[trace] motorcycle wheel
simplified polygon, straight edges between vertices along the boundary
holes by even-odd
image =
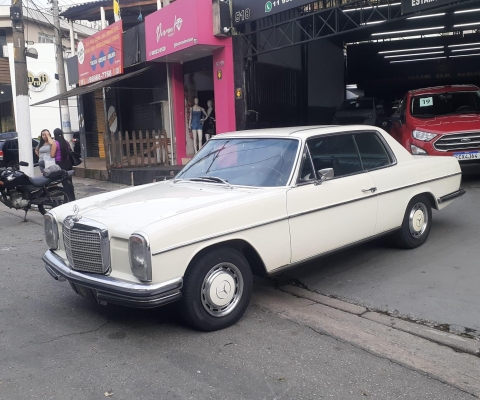
[[[46,189],[50,198],[49,200],[46,196],[43,204],[39,204],[38,207],[39,212],[43,215],[50,210],[56,207],[71,201],[67,193],[63,188],[59,187],[55,187],[51,188]]]

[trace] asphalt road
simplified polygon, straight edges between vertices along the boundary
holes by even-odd
[[[473,399],[470,395],[426,376],[309,328],[279,317],[255,306],[249,308],[244,318],[234,327],[215,333],[199,333],[182,326],[173,306],[149,311],[95,305],[74,294],[67,284],[54,281],[44,269],[40,256],[45,252],[40,215],[31,214],[29,222],[23,222],[23,214],[9,211],[2,205],[0,209],[0,331],[0,399],[165,399],[361,399],[365,398],[388,399]]]
[[[427,243],[416,250],[404,250],[393,248],[387,239],[382,239],[344,251],[315,261],[295,269],[280,278],[287,280],[291,278],[299,281],[311,290],[378,310],[386,311],[413,319],[426,320],[449,327],[451,331],[471,334],[480,338],[480,312],[479,301],[480,279],[479,245],[480,223],[480,174],[464,175],[462,186],[467,190],[467,194],[456,200],[445,209],[439,212],[434,210],[432,229]]]

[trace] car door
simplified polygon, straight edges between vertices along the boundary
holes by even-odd
[[[398,228],[401,224],[404,214],[406,205],[409,200],[404,192],[397,190],[401,184],[408,185],[405,172],[401,167],[397,165],[394,154],[379,132],[371,131],[359,132],[354,134],[355,139],[360,155],[363,167],[367,171],[374,181],[374,185],[377,189],[378,208],[377,215],[377,221],[375,229],[375,234],[380,234]]]
[[[306,143],[304,158],[300,169],[298,185],[287,192],[287,209],[289,218],[291,237],[292,263],[299,262],[362,240],[374,235],[377,210],[377,200],[375,196],[374,182],[371,176],[363,170],[358,152],[351,133],[343,133],[329,136],[324,135],[308,139]],[[315,172],[326,168],[333,168],[334,177],[317,185]]]

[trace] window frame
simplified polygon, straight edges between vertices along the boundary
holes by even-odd
[[[303,160],[298,171],[296,182],[296,187],[313,184],[318,184],[319,182],[318,178],[307,142],[312,139],[338,136],[341,135],[352,135],[355,147],[361,164],[362,170],[354,173],[340,176],[336,176],[327,180],[330,181],[343,178],[379,170],[392,167],[398,164],[397,158],[385,139],[377,130],[362,130],[358,131],[346,131],[312,136],[304,140],[304,147],[301,154],[305,154],[309,157],[312,168],[314,172],[315,180],[303,181],[301,179],[301,175],[304,164],[307,159]],[[362,133],[373,133],[378,137],[385,150],[390,159],[390,164],[385,166],[380,167],[373,169],[365,169],[363,166],[362,158],[355,139],[355,134],[359,134]]]
[[[45,44],[55,43],[54,42],[54,36],[49,35],[42,32],[38,32],[38,43]],[[51,42],[48,40],[52,40]]]
[[[359,154],[362,165],[362,169],[366,172],[374,171],[386,168],[391,167],[397,164],[397,160],[393,152],[383,136],[378,131],[370,130],[363,131],[356,131],[354,134],[354,139],[357,150]],[[361,134],[364,133],[373,133],[380,141],[380,143],[384,148],[390,160],[389,164],[384,166],[371,169],[364,169],[363,164],[362,157],[355,139],[355,134]]]

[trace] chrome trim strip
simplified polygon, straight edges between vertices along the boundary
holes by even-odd
[[[385,236],[394,232],[401,228],[401,225],[399,227],[386,231],[352,243],[321,253],[309,257],[295,262],[290,264],[279,267],[267,273],[269,276],[277,274],[296,267],[300,265],[305,264],[314,260],[320,258],[339,252],[347,248],[353,247],[376,239],[380,237]]]
[[[393,189],[386,191],[378,193],[377,192],[377,196],[390,193],[419,185],[436,181],[445,179],[462,174],[462,172],[457,172],[440,178],[436,178],[428,180],[418,183],[405,186],[401,187],[402,188]]]
[[[348,201],[318,208],[312,210],[306,211],[299,213],[290,215],[289,218],[293,218],[301,216],[312,213],[321,211],[348,204],[378,196],[398,191],[423,184],[435,181],[444,179],[461,174],[461,172],[449,175],[448,175],[441,178],[437,178],[425,181],[418,183],[405,186],[398,188],[372,194],[368,196],[359,197]]]
[[[177,278],[166,282],[153,284],[146,284],[131,282],[97,274],[83,273],[70,269],[62,258],[53,252],[48,250],[42,258],[46,265],[46,269],[52,277],[60,281],[64,280],[98,291],[99,296],[106,296],[117,301],[126,300],[121,304],[126,303],[135,307],[137,303],[144,303],[145,301],[154,302],[159,306],[163,299],[171,300],[172,295],[180,295],[180,290],[183,285],[183,278]]]
[[[332,205],[288,216],[257,224],[236,229],[199,239],[172,246],[156,252],[152,253],[152,257],[158,255],[195,244],[225,236],[244,231],[263,226],[279,222],[300,216],[310,213],[316,212],[350,203],[367,199],[372,197],[390,193],[408,188],[435,181],[449,178],[457,175],[461,175],[461,171],[450,175],[413,184],[383,192],[373,194],[367,197],[363,197]]]
[[[184,247],[213,239],[224,236],[227,236],[231,234],[240,232],[267,225],[283,221],[288,219],[288,216],[284,216],[286,217],[279,218],[269,221],[240,228],[210,236],[200,239],[194,240],[178,245],[172,246],[156,252],[152,253],[152,257],[161,254]]]
[[[437,199],[439,205],[447,201],[449,201],[455,199],[455,198],[463,196],[466,192],[464,189],[459,189],[459,190],[441,197]]]

